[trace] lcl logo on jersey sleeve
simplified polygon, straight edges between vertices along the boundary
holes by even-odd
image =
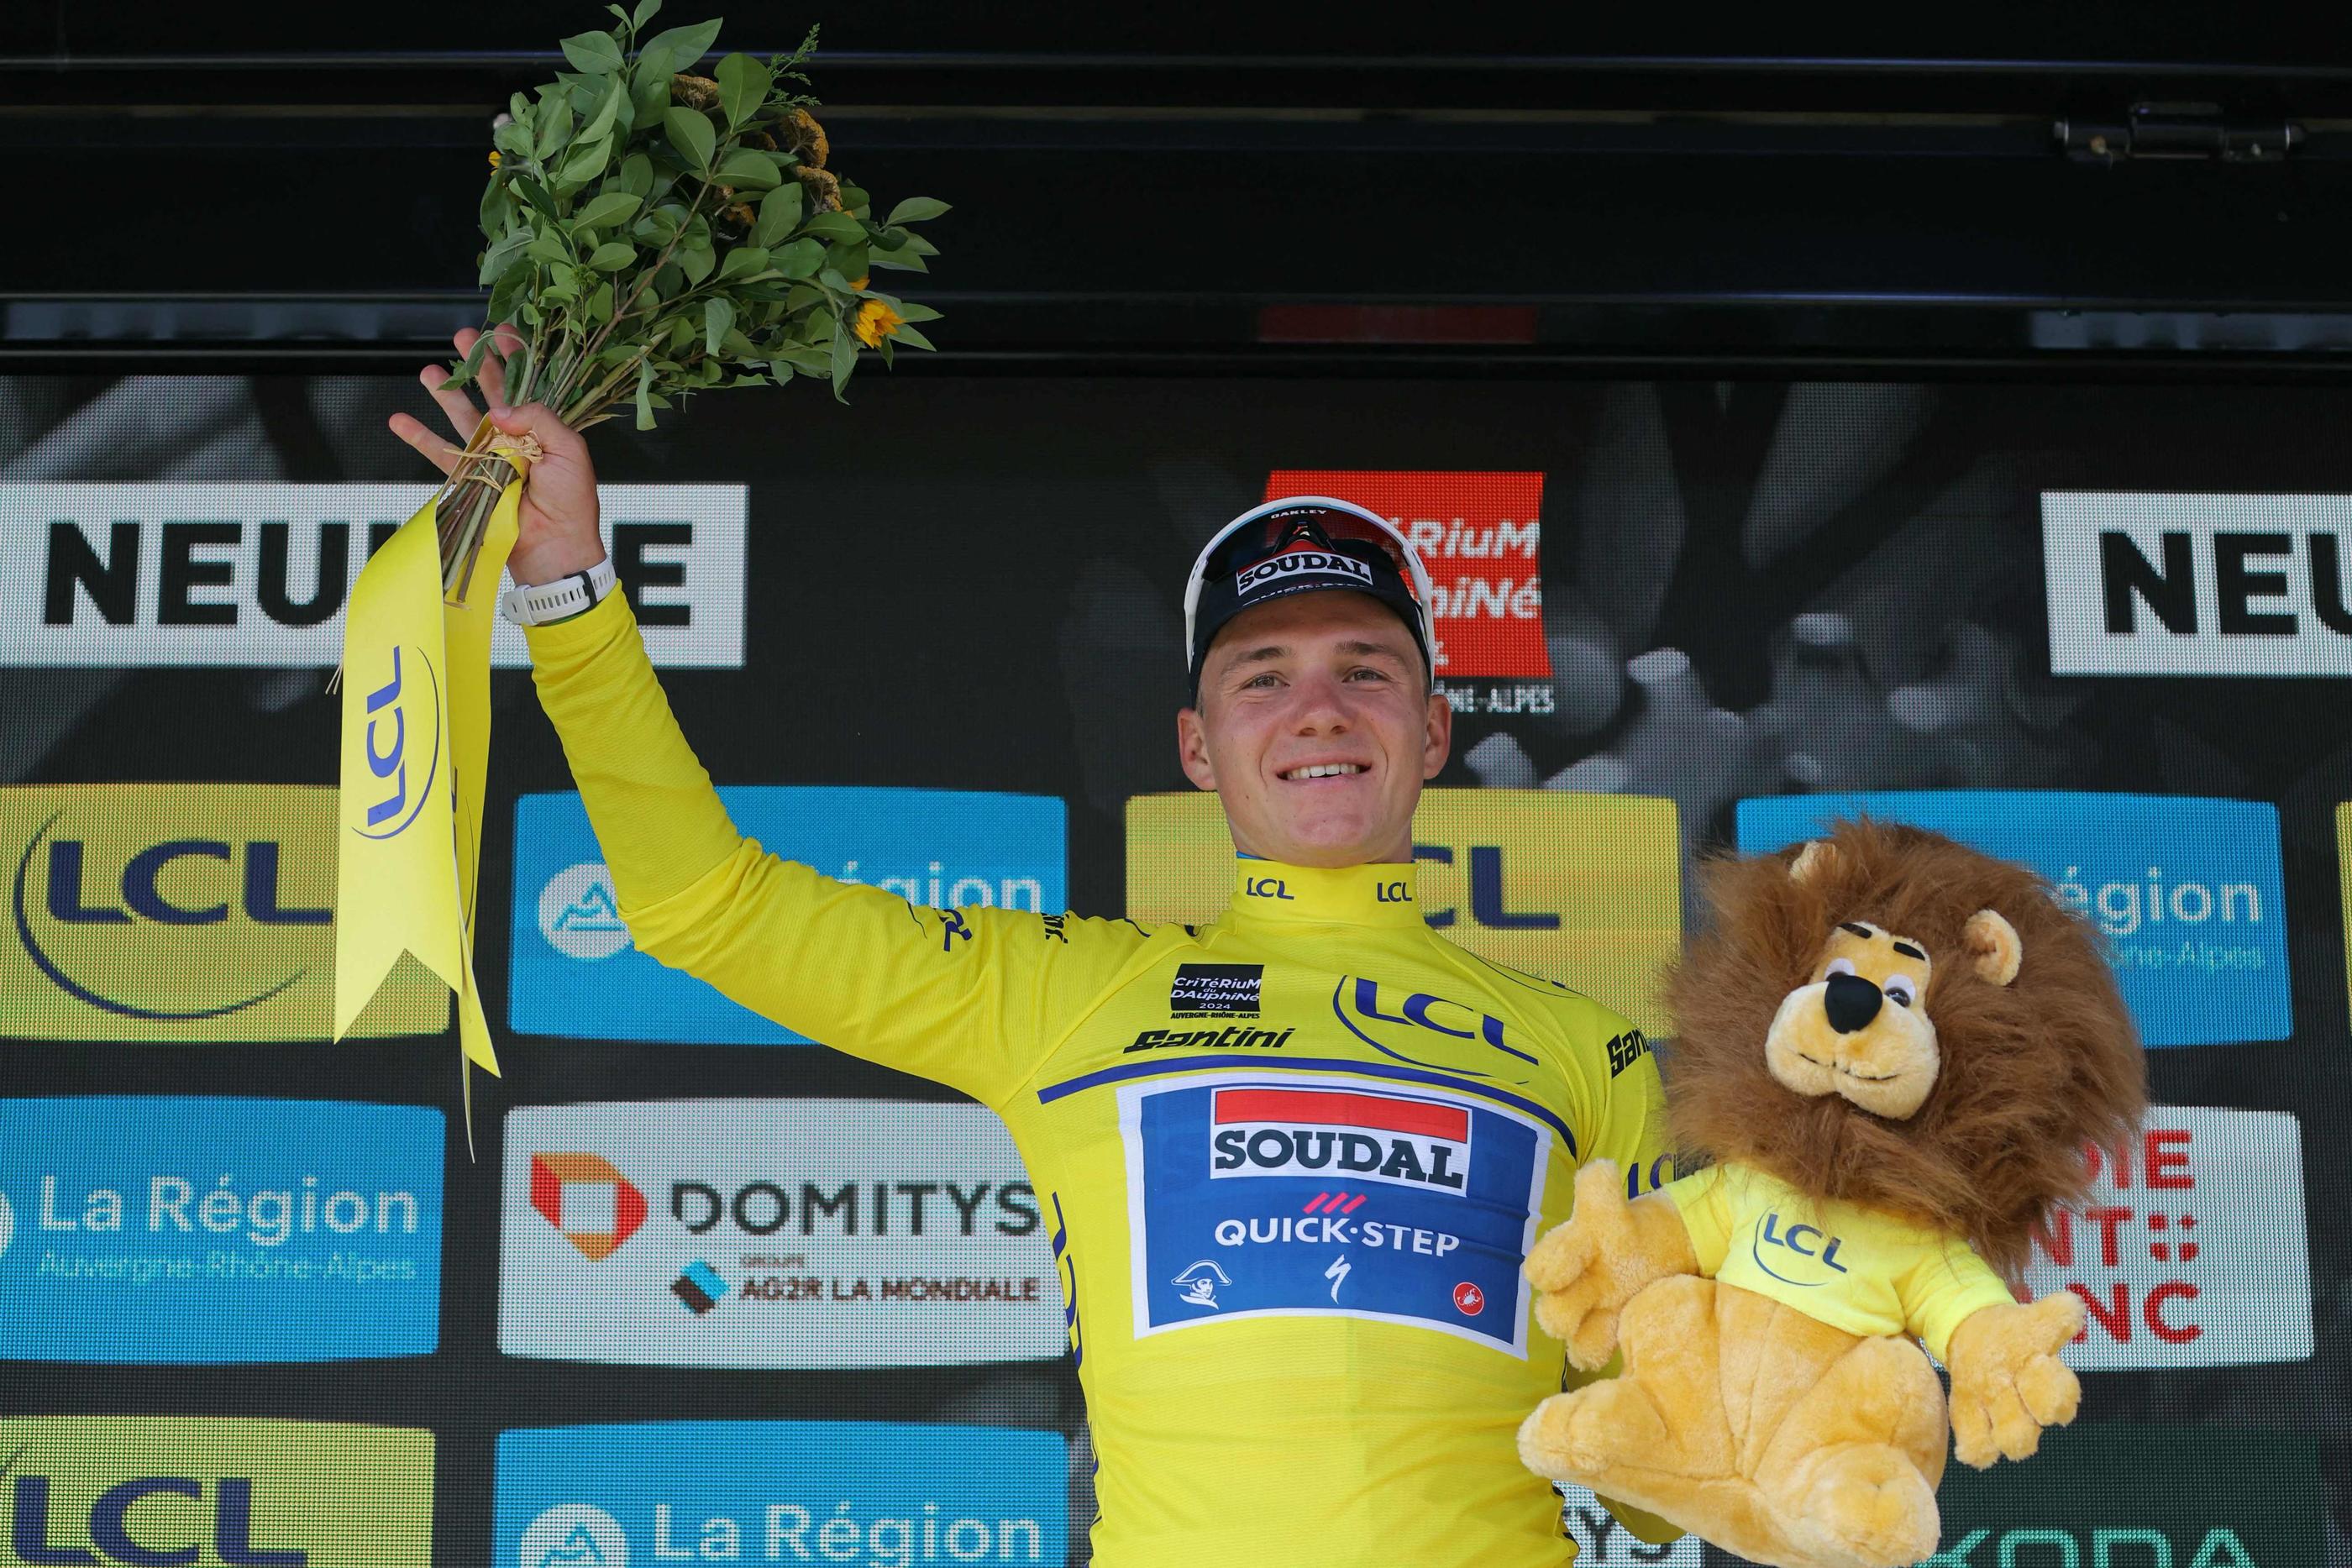
[[[1533,1239],[1550,1134],[1540,1124],[1478,1098],[1433,1088],[1400,1091],[1337,1074],[1254,1075],[1220,1072],[1171,1083],[1127,1085],[1118,1092],[1135,1233],[1133,1289],[1138,1337],[1222,1319],[1265,1314],[1363,1317],[1439,1330],[1525,1356],[1527,1301],[1518,1267]]]

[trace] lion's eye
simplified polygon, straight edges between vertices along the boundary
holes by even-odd
[[[1834,977],[1842,975],[1853,975],[1857,972],[1855,965],[1848,958],[1839,957],[1831,960],[1826,966],[1825,977]]]
[[[1907,1009],[1913,1006],[1916,998],[1916,983],[1910,976],[1898,973],[1889,977],[1882,988],[1886,997],[1897,1005]]]

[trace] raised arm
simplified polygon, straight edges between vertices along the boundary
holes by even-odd
[[[747,1007],[826,1044],[950,1084],[993,1104],[1015,1089],[1050,1044],[1055,1020],[1098,991],[1145,937],[1127,923],[1043,919],[1035,914],[992,909],[934,911],[872,887],[848,886],[768,852],[739,832],[673,717],[625,600],[615,593],[582,615],[528,631],[541,702],[554,724],[613,878],[620,912],[641,952],[700,977]],[[499,429],[533,434],[547,455],[530,468],[511,571],[526,586],[592,568],[602,559],[593,471],[583,440],[536,404],[503,411],[496,355],[480,371]],[[446,470],[455,458],[419,422],[395,415],[393,429]],[[458,430],[469,433],[478,415],[463,392],[435,392]]]

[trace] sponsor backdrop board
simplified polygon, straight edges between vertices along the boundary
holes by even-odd
[[[322,1040],[331,1031],[335,793],[328,787],[108,783],[0,788],[0,841],[11,853],[13,923],[0,944],[0,996],[7,999],[7,1034],[52,1040],[120,1042]],[[414,962],[404,962],[353,1025],[360,1037],[436,1033],[449,1022],[449,990]]]
[[[1416,823],[1422,913],[1471,949],[1627,1009],[1673,1059],[1654,977],[1706,915],[1693,868],[1707,853],[1810,833],[1819,814],[1887,799],[2033,864],[2103,928],[2148,1038],[2156,1117],[2032,1263],[2034,1285],[2086,1296],[2084,1416],[2032,1464],[1947,1477],[1958,1562],[1992,1568],[2230,1564],[2242,1519],[2140,1511],[2291,1472],[2265,1519],[2315,1502],[2351,1520],[2352,1343],[2329,1330],[2352,1288],[2352,1029],[2347,1029],[2352,753],[2341,718],[2352,621],[2352,391],[2296,387],[1323,379],[973,379],[926,372],[861,382],[856,405],[747,390],[647,433],[593,431],[609,542],[677,717],[741,824],[770,848],[908,897],[1158,920],[1209,917],[1232,886],[1222,821],[1178,766],[1183,573],[1221,523],[1281,490],[1335,492],[1393,519],[1428,552],[1454,744]],[[1094,1462],[1047,1266],[1003,1130],[947,1089],[795,1039],[634,950],[513,634],[499,632],[477,967],[505,1075],[461,1087],[444,989],[401,976],[342,1044],[326,1042],[338,619],[363,555],[426,494],[420,461],[383,423],[430,401],[401,372],[377,377],[0,377],[0,815],[9,913],[0,934],[0,1418],[303,1420],[302,1433],[412,1433],[346,1467],[362,1496],[397,1483],[442,1563],[515,1562],[538,1521],[534,1565],[711,1560],[731,1519],[760,1562],[772,1502],[808,1509],[807,1561],[847,1499],[863,1561],[922,1560],[924,1518],[985,1520],[990,1552],[1085,1562]],[[88,1427],[0,1476],[48,1476],[46,1549],[100,1552],[91,1510],[123,1480],[178,1475],[198,1489],[129,1507],[131,1551],[217,1550],[224,1496],[250,1495],[250,1548],[418,1561],[423,1536],[343,1521],[333,1541],[276,1534],[272,1484],[175,1428],[145,1450],[110,1448]],[[730,1421],[844,1423],[896,1491],[840,1490],[837,1469],[772,1498],[745,1456],[853,1452],[832,1435],[677,1437]],[[1033,1443],[1065,1509],[944,1489],[996,1432]],[[1571,1504],[1566,1524],[1593,1563],[1729,1563],[1690,1542],[1653,1549]],[[542,1434],[546,1486],[520,1502],[499,1434]],[[2245,1562],[2314,1562],[2310,1534],[2239,1538]],[[1465,1318],[1451,1297],[1423,1296],[1404,1271],[1380,1310]],[[36,1468],[64,1449],[120,1457],[120,1474]],[[1173,1326],[1176,1284],[1215,1234],[1148,1284]],[[2315,1434],[2315,1459],[2256,1430]],[[892,1230],[867,1234],[881,1182]]]
[[[737,1367],[901,1367],[1055,1358],[1065,1349],[1064,1307],[1036,1194],[1001,1119],[980,1105],[789,1101],[692,1101],[520,1108],[508,1113],[499,1301],[500,1346],[507,1354],[568,1360]]]
[[[1463,946],[1496,962],[1566,982],[1652,1030],[1664,1031],[1666,1019],[1654,993],[1659,968],[1679,951],[1682,929],[1679,835],[1674,801],[1657,798],[1442,788],[1426,789],[1413,823],[1416,884],[1424,920]],[[1233,841],[1214,796],[1199,793],[1139,796],[1126,810],[1128,911],[1139,920],[1201,922],[1222,911],[1233,892]]]
[[[112,1097],[0,1101],[0,1358],[81,1362],[268,1363],[427,1354],[438,1344],[445,1118],[436,1108],[320,1102]]]
[[[889,1422],[771,1421],[679,1421],[629,1426],[504,1432],[497,1444],[497,1568],[552,1568],[559,1564],[650,1563],[662,1561],[1062,1563],[1067,1551],[1067,1443],[1058,1433]]]
[[[510,1026],[520,1031],[589,1038],[721,1043],[806,1043],[806,1037],[738,1006],[704,983],[636,951],[621,919],[615,893],[577,793],[526,797],[516,803]],[[985,904],[1059,915],[1066,908],[1066,812],[1060,800],[962,791],[824,787],[730,787],[719,791],[739,830],[773,852],[809,864],[843,882],[872,884],[935,908]]]
[[[55,1416],[0,1419],[0,1448],[10,1453],[11,1530],[1,1564],[268,1564],[274,1568],[432,1568],[434,1437],[427,1431],[351,1424],[210,1416]]]
[[[2063,792],[1958,791],[1797,796],[1740,801],[1738,846],[1745,852],[1775,850],[1815,835],[1841,817],[1871,816],[1933,830],[2039,872],[2062,900],[2096,924],[2145,1042],[2151,1047],[2284,1040],[2293,1029],[2278,810],[2267,802]]]

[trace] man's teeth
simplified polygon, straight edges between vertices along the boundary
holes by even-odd
[[[1360,773],[1365,769],[1360,765],[1346,763],[1335,763],[1311,766],[1293,770],[1284,777],[1296,780]]]

